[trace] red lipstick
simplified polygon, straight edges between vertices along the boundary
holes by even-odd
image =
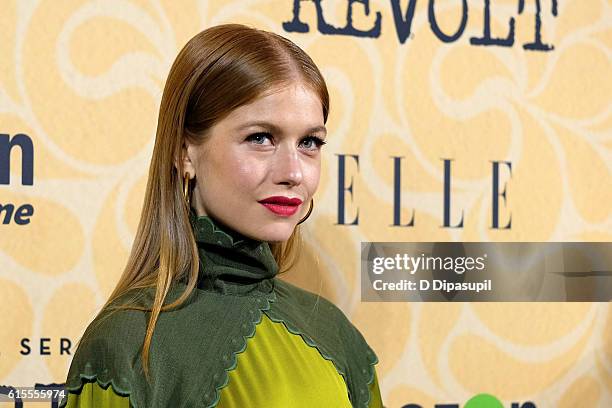
[[[258,201],[269,210],[278,215],[285,216],[291,216],[298,210],[299,206],[302,202],[302,200],[298,198],[291,198],[283,196],[272,196],[265,199]]]

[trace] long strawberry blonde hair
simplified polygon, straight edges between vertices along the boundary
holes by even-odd
[[[150,165],[143,207],[132,249],[125,268],[116,286],[94,321],[98,320],[103,312],[130,309],[150,312],[142,352],[144,374],[149,379],[149,351],[154,330],[160,313],[181,306],[190,296],[197,284],[200,262],[183,193],[182,147],[186,138],[196,144],[203,143],[209,129],[236,108],[251,102],[275,87],[299,81],[310,87],[320,98],[325,123],[328,117],[329,97],[324,79],[311,58],[293,42],[277,34],[238,24],[225,24],[208,28],[194,36],[180,51],[170,70],[161,100],[155,144]],[[286,242],[269,244],[281,273],[291,268],[295,262],[301,241],[298,225]],[[115,300],[133,290],[155,287],[155,296],[151,309],[132,304],[111,305]],[[186,283],[186,290],[173,303],[163,304],[173,283],[178,281]]]

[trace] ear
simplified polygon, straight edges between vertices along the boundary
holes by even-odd
[[[196,173],[194,163],[191,159],[194,155],[193,148],[194,146],[192,145],[185,139],[183,146],[181,148],[180,159],[181,161],[183,174],[180,176],[183,177],[185,173],[189,173],[190,179],[194,178]],[[177,171],[181,171],[179,164],[175,161],[174,165]]]

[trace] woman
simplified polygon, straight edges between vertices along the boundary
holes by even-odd
[[[191,39],[179,54],[170,71],[161,102],[156,139],[140,223],[125,271],[102,311],[87,328],[74,355],[66,385],[69,395],[59,406],[78,407],[382,407],[374,365],[378,358],[342,312],[327,300],[281,280],[275,275],[290,268],[299,244],[299,224],[309,217],[319,180],[321,147],[325,142],[329,100],[326,84],[314,63],[300,48],[282,36],[236,24],[208,28]]]

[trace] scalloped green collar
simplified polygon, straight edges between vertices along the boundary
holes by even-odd
[[[199,252],[200,262],[200,278],[197,287],[204,290],[211,290],[225,294],[248,295],[259,295],[271,292],[273,284],[271,280],[278,274],[278,266],[269,246],[268,242],[256,240],[245,236],[210,216],[197,216],[192,208],[190,214],[190,221]]]

